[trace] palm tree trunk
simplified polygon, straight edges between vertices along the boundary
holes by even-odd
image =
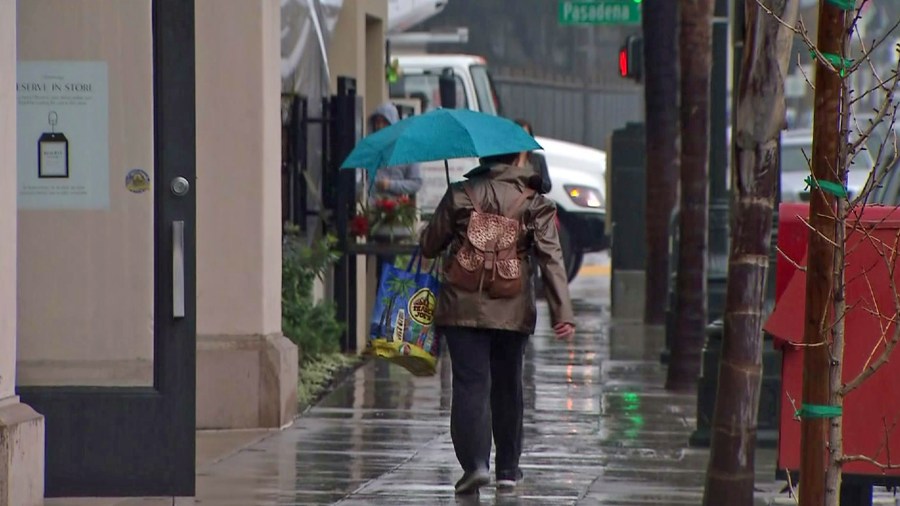
[[[681,176],[680,233],[677,282],[677,312],[671,359],[666,384],[667,389],[682,391],[692,389],[696,384],[700,370],[700,359],[707,321],[707,255],[708,243],[710,86],[712,58],[712,16],[714,4],[712,0],[680,0],[680,34],[679,38],[681,73]]]
[[[669,276],[669,247],[668,226],[677,198],[679,160],[678,151],[678,52],[677,37],[678,3],[672,0],[645,0],[642,9],[643,15],[646,122],[646,242],[647,246],[646,269],[646,288],[644,320],[647,324],[664,325]]]
[[[386,335],[388,328],[388,323],[390,311],[391,310],[390,305],[392,301],[391,299],[385,299],[381,301],[383,306],[382,314],[380,318],[380,327],[379,329],[382,335],[378,337],[383,337]]]
[[[733,188],[731,242],[722,356],[718,378],[718,389],[713,420],[711,450],[703,506],[727,504],[733,506],[753,506],[754,458],[762,367],[762,328],[771,232],[778,174],[778,138],[785,119],[784,78],[789,64],[792,32],[752,1],[746,2],[746,39],[737,97],[732,178]],[[798,1],[765,0],[765,5],[791,26],[796,18]]]
[[[393,314],[393,310],[396,299],[396,294],[391,299],[387,307],[385,314],[385,329],[388,330],[388,329],[393,330],[392,325],[391,318]]]

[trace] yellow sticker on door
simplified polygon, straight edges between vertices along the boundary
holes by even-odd
[[[150,189],[150,178],[146,171],[139,169],[132,169],[127,173],[125,182],[127,190],[133,193],[142,193]]]

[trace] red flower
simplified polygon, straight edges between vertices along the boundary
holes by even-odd
[[[397,206],[397,202],[393,200],[387,199],[382,200],[377,203],[379,207],[386,212],[389,213],[393,212]]]
[[[357,215],[352,218],[349,226],[351,234],[357,237],[364,237],[368,235],[369,229],[369,222],[366,216]]]
[[[401,205],[405,206],[411,203],[411,198],[407,195],[400,195],[402,196],[398,197],[397,202]]]

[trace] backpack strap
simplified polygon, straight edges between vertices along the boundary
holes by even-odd
[[[481,214],[483,212],[480,205],[479,205],[478,201],[474,196],[471,189],[470,185],[467,183],[463,183],[462,187],[465,193],[472,203],[475,211]]]
[[[522,206],[526,203],[526,201],[536,193],[532,188],[525,188],[509,209],[509,214],[516,214]],[[471,202],[475,211],[479,213],[483,213],[482,209],[477,200],[474,196],[470,185],[465,182],[462,186],[465,193]],[[491,189],[496,192],[492,184]]]

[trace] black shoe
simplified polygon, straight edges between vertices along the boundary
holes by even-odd
[[[498,489],[512,489],[516,487],[518,483],[522,481],[524,477],[524,475],[520,468],[513,471],[504,471],[498,470],[496,473],[496,485]]]
[[[464,473],[463,477],[455,484],[455,494],[460,495],[478,493],[480,488],[489,484],[490,480],[488,472],[484,469]]]

